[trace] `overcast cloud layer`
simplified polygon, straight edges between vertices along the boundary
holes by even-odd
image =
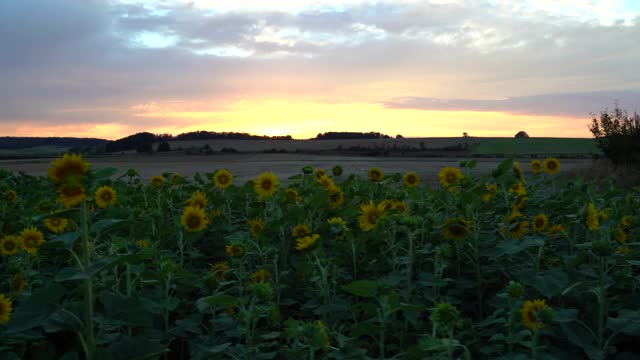
[[[220,1],[184,2],[180,1],[0,0],[0,131],[9,136],[17,124],[57,125],[118,124],[133,132],[160,125],[178,126],[187,120],[140,116],[157,110],[195,112],[225,111],[232,103],[248,99],[262,99],[332,103],[377,103],[386,108],[459,111],[484,111],[583,118],[619,102],[622,107],[635,112],[640,104],[640,45],[640,6],[624,0],[510,1],[506,0],[360,1],[274,1],[267,8],[262,1],[247,1],[242,8]]]

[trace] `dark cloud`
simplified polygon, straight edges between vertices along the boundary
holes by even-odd
[[[532,96],[517,97],[495,100],[449,99],[443,99],[412,97],[408,97],[391,100],[383,103],[386,108],[405,108],[426,110],[467,111],[478,111],[499,112],[529,115],[542,115],[576,117],[587,117],[591,114],[596,114],[608,108],[613,108],[616,104],[623,108],[632,111],[640,111],[640,91],[604,91],[600,92],[571,93],[561,94],[548,94]]]

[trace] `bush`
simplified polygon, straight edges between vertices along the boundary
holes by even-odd
[[[614,109],[610,112],[606,110],[600,113],[599,119],[593,118],[589,128],[597,142],[598,146],[602,151],[606,157],[610,159],[614,165],[625,165],[640,164],[640,116],[636,113],[630,116],[616,105]]]
[[[169,152],[171,149],[170,145],[168,142],[164,141],[160,143],[157,148],[157,152]]]

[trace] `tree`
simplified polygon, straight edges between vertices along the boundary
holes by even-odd
[[[519,131],[515,136],[515,138],[529,138],[529,135],[524,131]]]
[[[157,152],[169,152],[171,149],[170,145],[168,142],[164,141],[160,143],[157,148]]]
[[[625,165],[640,164],[640,116],[634,112],[633,116],[629,116],[627,112],[623,110],[616,104],[614,109],[610,112],[606,109],[600,113],[599,119],[594,116],[592,122],[589,126],[589,130],[593,135],[604,155],[612,161],[614,165]]]

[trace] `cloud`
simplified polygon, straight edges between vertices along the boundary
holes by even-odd
[[[427,1],[323,1],[319,7],[308,2],[279,1],[270,7],[226,6],[218,1],[193,3],[184,1],[121,1],[23,0],[0,2],[0,124],[28,123],[36,125],[111,124],[140,128],[150,124],[176,126],[189,120],[138,117],[140,106],[151,103],[174,108],[176,112],[218,109],[244,99],[264,99],[344,103],[357,102],[382,103],[389,108],[428,108],[456,110],[501,111],[520,114],[548,114],[584,117],[590,111],[599,111],[617,99],[630,111],[639,103],[640,72],[636,71],[640,58],[640,20],[631,12],[623,13],[617,0],[602,19],[596,18],[604,2],[579,1],[570,9],[554,7],[552,2],[515,2],[503,0]]]
[[[413,97],[399,98],[382,103],[387,108],[432,110],[430,111],[467,111],[498,112],[525,115],[560,116],[567,117],[584,118],[613,107],[617,104],[622,108],[631,111],[640,111],[640,91],[603,91],[601,92],[569,93],[561,94],[548,94],[533,96],[528,96],[489,100],[457,99],[444,99]]]

